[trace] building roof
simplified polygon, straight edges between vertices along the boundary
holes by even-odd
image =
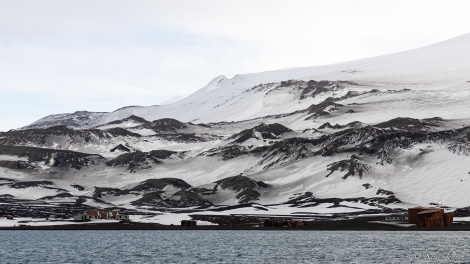
[[[441,211],[441,209],[433,208],[434,209],[429,209],[416,213],[419,215],[426,214],[428,214],[437,213],[435,212],[440,213]]]
[[[408,210],[443,210],[442,208],[434,207],[426,207],[418,206],[416,207],[408,208]]]
[[[98,211],[94,210],[86,210],[85,213],[86,215],[91,216],[98,216]]]

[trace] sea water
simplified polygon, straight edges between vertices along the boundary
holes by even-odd
[[[198,231],[44,231],[23,230],[19,231],[0,231],[0,263],[231,263],[385,263],[470,263],[470,232],[364,231]]]

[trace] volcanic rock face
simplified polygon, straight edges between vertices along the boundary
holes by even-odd
[[[323,213],[393,212],[397,208],[413,204],[420,205],[435,204],[452,208],[469,208],[470,202],[467,192],[470,183],[468,161],[470,153],[470,85],[467,78],[470,65],[470,35],[434,46],[403,53],[329,66],[235,76],[231,79],[220,77],[187,98],[169,105],[145,107],[126,107],[110,113],[79,112],[46,117],[22,129],[0,133],[0,188],[2,201],[18,212],[24,204],[40,203],[46,206],[60,204],[82,209],[88,206],[112,208],[120,206],[143,212],[165,208],[203,208],[207,210],[219,210],[221,206],[257,211],[279,206],[290,212],[308,210]]]
[[[230,189],[237,192],[236,197],[240,203],[244,203],[251,202],[256,200],[260,197],[260,193],[257,190],[268,187],[268,185],[263,182],[254,180],[244,176],[233,176],[217,181],[214,187],[214,192],[217,192],[218,188],[224,189]]]
[[[157,164],[162,162],[160,160],[166,159],[175,154],[177,154],[176,152],[165,150],[154,150],[149,152],[143,152],[137,151],[139,152],[126,153],[119,156],[107,162],[106,165],[111,166],[118,166],[125,167],[132,172],[135,172],[136,169],[140,169],[151,168],[153,164]]]
[[[183,129],[187,128],[187,126],[177,120],[169,118],[163,118],[165,119],[161,119],[153,121],[145,127],[152,129],[157,132],[172,132]]]
[[[95,165],[105,160],[104,158],[98,155],[75,152],[71,151],[39,148],[35,147],[13,146],[0,145],[0,153],[5,154],[13,158],[18,157],[17,165],[19,169],[37,167],[32,164],[43,164],[50,167],[71,168],[79,170],[84,167]],[[9,165],[9,163],[3,160],[4,165]],[[27,162],[22,162],[22,159],[27,159]]]
[[[231,139],[235,139],[233,143],[242,143],[251,138],[264,139],[278,139],[282,134],[292,131],[289,129],[282,125],[278,124],[261,124],[253,128],[244,130],[232,136]]]

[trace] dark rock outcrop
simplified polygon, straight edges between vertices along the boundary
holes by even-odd
[[[140,152],[140,151],[129,153],[125,153],[111,160],[106,163],[107,166],[116,166],[127,167],[132,173],[138,169],[144,169],[152,167],[155,164],[159,164],[162,160],[166,159],[175,154],[177,154],[177,152],[170,151],[166,150],[155,150],[148,152]]]
[[[176,188],[183,189],[187,189],[191,187],[188,183],[180,179],[174,178],[162,178],[158,179],[149,179],[140,183],[134,187],[130,189],[127,190],[131,191],[135,191],[139,192],[143,191],[147,192],[158,191],[162,191],[166,186],[170,185]]]
[[[118,145],[110,150],[110,152],[115,152],[116,150],[125,152],[129,152],[131,151],[130,149],[126,147],[121,144]]]
[[[45,162],[45,164],[52,167],[69,168],[81,169],[81,168],[95,164],[97,162],[104,162],[106,159],[99,155],[83,153],[66,150],[62,150],[39,148],[34,147],[16,146],[10,146],[0,145],[0,154],[8,154],[28,158],[29,162]]]
[[[257,190],[268,187],[268,185],[261,181],[256,181],[250,178],[241,175],[237,176],[229,177],[215,182],[216,184],[214,187],[214,192],[217,192],[218,188],[225,189],[230,189],[237,192],[236,198],[239,199],[239,203],[246,203],[257,200],[260,196],[260,194]]]
[[[330,172],[326,177],[327,177],[334,173],[334,172],[339,170],[341,172],[346,171],[346,172],[343,177],[343,179],[347,179],[349,176],[353,176],[358,175],[361,179],[363,175],[363,174],[367,172],[372,168],[368,165],[360,162],[360,160],[356,155],[352,155],[349,160],[343,160],[329,164],[327,168]]]
[[[250,129],[246,129],[230,137],[230,139],[235,139],[233,143],[242,143],[247,140],[251,138],[257,138],[255,133],[258,132],[262,137],[258,139],[277,139],[283,134],[291,131],[290,129],[280,124],[275,123],[273,124],[261,124]]]
[[[153,121],[149,124],[145,125],[145,127],[153,130],[158,133],[163,132],[175,132],[179,130],[187,128],[187,125],[175,119],[169,118],[165,118],[163,119],[155,120]]]

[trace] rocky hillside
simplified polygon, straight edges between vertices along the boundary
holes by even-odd
[[[421,49],[392,55],[327,66],[235,76],[231,79],[219,77],[189,97],[170,105],[149,107],[126,107],[111,113],[92,113],[84,112],[46,117],[23,129],[0,133],[0,194],[4,204],[10,204],[4,211],[19,210],[19,205],[38,203],[55,209],[59,205],[73,207],[123,208],[137,212],[169,210],[199,210],[210,212],[221,210],[258,214],[353,214],[391,212],[415,205],[436,205],[463,212],[469,207],[470,169],[468,163],[470,152],[470,77],[467,70],[470,66],[470,34],[462,37]]]

